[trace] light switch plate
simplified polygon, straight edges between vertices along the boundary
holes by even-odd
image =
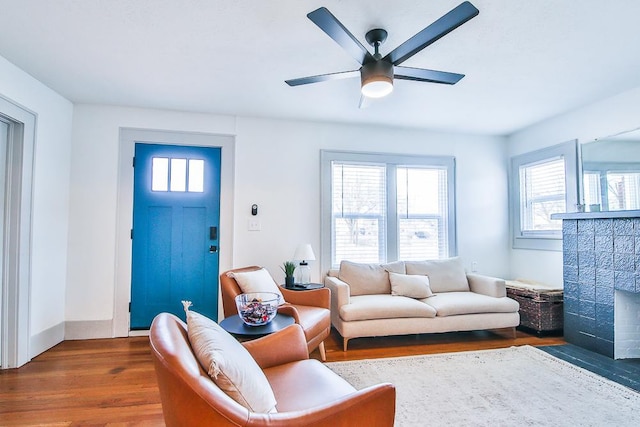
[[[259,219],[255,218],[250,218],[248,222],[248,230],[251,231],[260,231],[261,227],[261,224]]]

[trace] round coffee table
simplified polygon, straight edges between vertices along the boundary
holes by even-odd
[[[277,313],[274,319],[268,324],[260,326],[249,326],[244,323],[239,315],[230,316],[220,321],[219,325],[228,332],[235,336],[241,337],[247,339],[257,338],[263,336],[276,332],[290,325],[294,324],[294,319],[292,316],[285,314]]]

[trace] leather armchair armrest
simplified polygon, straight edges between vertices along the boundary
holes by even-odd
[[[506,285],[505,280],[498,278],[476,274],[467,274],[467,277],[471,291],[477,293],[497,298],[506,297]]]
[[[282,305],[278,307],[278,313],[280,313],[288,315],[293,317],[296,324],[300,324],[300,319],[299,314],[295,306],[291,305],[287,303]]]
[[[389,383],[382,383],[362,389],[330,403],[302,411],[288,412],[269,414],[250,413],[246,426],[261,426],[265,425],[274,426],[307,425],[312,425],[316,427],[326,427],[364,425],[374,427],[390,427],[394,425],[396,393],[395,387]]]
[[[259,366],[263,369],[295,361],[308,359],[308,349],[304,333],[302,329],[298,324],[293,324],[277,332],[255,340],[244,342],[243,345],[249,352],[256,361]]]
[[[329,309],[330,307],[331,291],[326,288],[317,289],[302,291],[295,291],[280,287],[280,289],[286,301],[291,304],[319,307]]]

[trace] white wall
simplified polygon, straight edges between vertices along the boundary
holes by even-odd
[[[4,59],[0,56],[0,95],[37,114],[33,189],[32,246],[31,271],[32,276],[30,296],[30,330],[31,340],[30,357],[35,356],[61,340],[61,326],[64,322],[67,252],[69,185],[69,173],[73,108],[71,103]]]
[[[117,236],[122,235],[122,230],[117,229],[117,213],[120,128],[132,128],[233,135],[235,131],[235,118],[230,116],[176,112],[172,111],[88,105],[75,105],[74,116],[71,170],[70,224],[68,256],[67,311],[66,315],[67,327],[66,335],[68,339],[94,338],[112,336],[115,304],[116,281],[129,276],[130,260],[121,262],[117,257]],[[128,237],[129,224],[120,225]],[[231,264],[225,265],[221,253],[221,268],[230,268]],[[122,245],[131,245],[129,240]],[[133,183],[121,183],[126,186]]]
[[[457,162],[458,239],[459,252],[468,266],[476,260],[480,271],[496,275],[508,274],[507,191],[504,138],[445,134],[425,131],[365,126],[355,126],[223,116],[115,107],[80,105],[74,109],[73,150],[71,170],[71,188],[67,307],[67,320],[71,322],[90,322],[82,334],[92,336],[104,335],[102,328],[113,316],[115,271],[118,128],[125,127],[235,134],[235,168],[233,250],[231,265],[221,265],[221,269],[256,264],[266,266],[277,280],[283,280],[280,263],[291,258],[298,242],[311,242],[318,256],[320,252],[320,149],[355,150],[456,156]],[[248,231],[250,206],[258,203],[262,231]],[[320,280],[319,262],[311,263],[313,280]],[[92,320],[97,329],[91,329]]]
[[[640,88],[636,88],[613,97],[611,97],[542,122],[511,135],[508,139],[508,153],[509,157],[544,147],[575,139],[582,143],[640,127]],[[511,249],[511,278],[524,278],[562,286],[562,253]]]
[[[458,250],[467,267],[477,260],[479,271],[501,276],[508,273],[507,250],[507,192],[505,147],[503,138],[448,134],[418,130],[383,127],[327,124],[247,118],[238,118],[237,127],[236,201],[235,208],[236,216],[234,261],[237,266],[256,264],[266,266],[273,276],[283,281],[284,275],[279,267],[283,261],[291,259],[298,243],[311,243],[317,258],[320,254],[320,149],[437,155],[452,155],[456,157]],[[253,203],[258,205],[262,231],[249,231],[247,224],[250,217],[250,208]],[[320,261],[310,262],[312,281],[321,280]]]

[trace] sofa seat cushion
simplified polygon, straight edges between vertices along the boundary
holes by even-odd
[[[289,363],[265,369],[264,372],[276,396],[278,412],[305,411],[337,400],[356,391],[349,383],[328,369],[320,362],[314,359],[309,359]]]
[[[421,317],[426,318],[432,318],[436,316],[436,310],[432,307],[424,303],[425,300],[418,300],[402,296],[382,295],[361,295],[359,296],[352,296],[350,304],[343,305],[340,309],[340,317],[345,321],[352,321],[378,319],[401,318]]]
[[[426,304],[432,307],[436,310],[438,317],[469,314],[486,313],[506,313],[517,312],[519,309],[519,305],[516,301],[506,297],[497,298],[471,292],[446,292],[437,294],[432,297],[421,300]]]

